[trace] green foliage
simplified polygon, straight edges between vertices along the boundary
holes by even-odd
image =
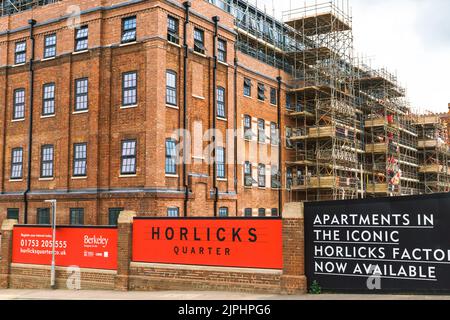
[[[322,293],[322,289],[317,281],[315,279],[311,285],[309,290],[310,294],[316,294],[318,295]]]

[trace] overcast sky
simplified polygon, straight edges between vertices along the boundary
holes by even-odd
[[[396,73],[402,85],[406,87],[409,100],[413,108],[422,111],[445,112],[450,101],[450,0],[350,0],[350,6],[352,10],[355,42],[355,52],[371,59],[373,67],[385,67],[392,72]],[[275,14],[279,19],[283,10],[299,8],[304,5],[305,0],[257,0],[258,7],[262,8],[266,7],[267,12],[273,13],[273,2],[275,5]],[[306,0],[308,4],[315,3],[315,0]],[[316,0],[321,4],[330,0]]]

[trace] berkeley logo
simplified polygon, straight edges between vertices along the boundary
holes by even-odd
[[[84,244],[87,245],[99,245],[103,247],[106,247],[108,244],[109,239],[105,237],[101,236],[100,237],[93,235],[95,236],[91,236],[85,235],[84,238]]]

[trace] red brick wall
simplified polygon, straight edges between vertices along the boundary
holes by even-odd
[[[133,218],[137,215],[133,212],[121,212],[118,223],[118,256],[117,271],[90,269],[80,269],[81,278],[80,289],[146,290],[222,290],[229,291],[294,294],[306,292],[306,279],[304,273],[304,230],[302,213],[290,211],[283,220],[282,229],[283,242],[278,244],[283,253],[283,270],[273,270],[194,266],[170,265],[132,262],[132,228]],[[12,226],[17,222],[13,220],[5,220],[2,226],[3,237],[1,242],[0,279],[0,288],[50,288],[50,266],[28,265],[11,263],[12,251]],[[67,288],[67,280],[71,274],[67,268],[56,267],[56,283],[58,288]]]
[[[242,270],[226,270],[226,268],[186,268],[182,266],[172,267],[156,266],[149,264],[144,264],[132,263],[130,270],[130,290],[144,291],[155,290],[202,290],[233,291],[259,293],[281,293],[280,284],[281,272],[271,272],[264,273],[258,270],[248,270],[244,272]]]
[[[50,266],[29,265],[13,264],[11,267],[11,271],[9,279],[9,288],[16,289],[50,289]],[[114,290],[114,282],[116,275],[116,271],[87,269],[82,269],[80,273],[80,288],[84,290]],[[74,275],[65,268],[57,267],[55,272],[56,286],[57,289],[68,289],[67,284],[68,278]],[[73,284],[70,279],[68,279],[72,286]]]

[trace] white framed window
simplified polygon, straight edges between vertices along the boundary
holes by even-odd
[[[217,117],[222,118],[222,119],[226,118],[225,103],[225,89],[222,87],[218,87],[217,90]]]
[[[218,51],[217,56],[218,60],[222,62],[226,62],[227,58],[227,45],[226,41],[222,39],[218,39],[218,44],[217,42],[218,47],[217,49]]]
[[[225,150],[223,147],[220,147],[216,148],[216,163],[217,171],[216,169],[217,178],[221,179],[225,179],[226,178],[225,159]]]
[[[228,212],[228,207],[220,207],[219,210],[219,217],[228,217],[229,213]]]
[[[203,54],[205,54],[206,48],[205,50],[204,35],[204,31],[200,29],[196,28],[194,30],[194,51]]]
[[[14,90],[13,115],[13,120],[17,120],[24,119],[25,117],[25,89],[21,88]]]
[[[56,41],[57,39],[56,34],[52,34],[50,35],[46,35],[44,38],[44,58],[48,58],[56,56]]]
[[[43,103],[42,114],[43,116],[56,114],[55,113],[55,83],[49,83],[43,85]]]
[[[266,166],[263,164],[259,164],[258,167],[258,187],[263,188],[267,187],[266,186]]]
[[[170,16],[168,16],[167,25],[167,37],[168,41],[173,42],[171,43],[179,44],[179,21],[177,18]]]
[[[41,147],[41,178],[50,178],[54,176],[54,146],[52,145],[45,145]]]
[[[121,174],[125,175],[129,175],[136,174],[136,143],[137,141],[133,139],[134,140],[126,140],[122,141],[122,146],[121,169]]]
[[[73,173],[74,177],[83,177],[87,175],[87,144],[85,143],[77,143],[79,144],[74,144],[73,163]]]
[[[15,64],[21,64],[26,62],[26,41],[15,42]]]
[[[12,148],[11,163],[11,178],[12,180],[17,179],[22,179],[23,175],[23,148],[14,148],[13,150]]]
[[[122,21],[122,33],[121,42],[123,43],[127,43],[136,41],[136,16],[132,16],[132,17],[123,18]]]
[[[137,73],[136,71],[133,71],[129,72],[123,73],[122,78],[122,106],[127,106],[136,105],[137,103]]]
[[[89,30],[87,25],[75,29],[75,52],[82,51],[88,49],[88,30]]]
[[[176,72],[171,70],[167,70],[166,73],[166,102],[168,105],[177,106],[177,74]]]
[[[88,110],[88,78],[82,78],[80,79],[76,79],[75,82],[75,111],[83,111]]]
[[[168,208],[167,209],[167,216],[170,217],[179,217],[179,208],[177,207],[170,207]]]

